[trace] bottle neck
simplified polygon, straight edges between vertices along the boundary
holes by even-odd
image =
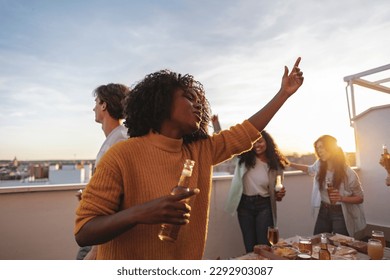
[[[178,184],[178,186],[188,187],[189,186],[189,182],[190,176],[182,174],[180,177]]]

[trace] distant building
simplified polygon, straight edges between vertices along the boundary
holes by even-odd
[[[62,184],[83,183],[87,183],[90,179],[92,175],[92,163],[84,164],[82,161],[81,163],[71,164],[55,164],[50,166],[49,173],[49,180],[50,184]]]
[[[49,176],[49,166],[48,164],[40,163],[38,164],[31,164],[30,167],[30,176],[36,179],[47,179]]]

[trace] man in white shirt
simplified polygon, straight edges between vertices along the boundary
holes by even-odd
[[[123,101],[125,97],[129,92],[129,88],[121,84],[109,84],[97,87],[94,92],[95,100],[95,106],[93,110],[95,113],[95,121],[102,124],[102,129],[106,137],[106,139],[102,145],[96,158],[95,165],[96,166],[103,155],[112,145],[120,141],[122,141],[128,138],[127,133],[127,128],[121,125],[121,121],[124,117],[123,110]]]
[[[112,146],[118,142],[128,139],[127,128],[121,124],[121,120],[124,119],[123,105],[123,101],[130,91],[128,87],[124,85],[111,83],[106,85],[102,85],[96,88],[93,93],[95,98],[95,107],[92,109],[95,113],[95,120],[97,123],[101,123],[103,131],[106,137],[96,157],[95,166],[96,167],[104,153]],[[91,246],[87,246],[85,247],[81,247],[77,255],[77,259],[80,260],[85,259],[86,255],[88,254],[88,258],[93,258],[93,250],[90,254],[87,253],[91,251]],[[79,191],[77,195],[80,201],[82,196],[82,191]]]

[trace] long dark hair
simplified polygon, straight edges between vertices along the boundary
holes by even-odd
[[[266,143],[266,147],[265,154],[267,159],[267,163],[270,169],[276,170],[280,169],[284,169],[290,163],[287,159],[280,151],[277,145],[269,133],[264,130],[260,133],[264,139]],[[253,148],[251,150],[242,154],[238,156],[239,160],[239,166],[244,162],[247,169],[255,167],[256,161],[256,154]]]
[[[347,163],[345,155],[341,147],[337,146],[337,140],[335,137],[328,135],[323,135],[317,139],[314,143],[315,153],[318,159],[319,158],[317,149],[316,147],[318,142],[322,142],[325,150],[330,153],[330,157],[328,161],[331,161],[334,169],[334,173],[332,183],[334,188],[339,189],[340,185],[346,177],[346,169]],[[318,173],[316,176],[316,180],[318,180],[321,189],[325,186],[326,175],[328,165],[327,161],[320,160],[320,168]]]
[[[210,121],[210,107],[208,101],[205,96],[205,92],[201,83],[197,81],[189,74],[184,75],[178,74],[169,70],[162,70],[157,72],[149,74],[141,81],[132,88],[131,94],[126,97],[124,110],[125,112],[125,125],[128,129],[128,134],[132,137],[137,137],[145,135],[151,130],[159,132],[163,121],[170,117],[173,95],[177,89],[181,89],[185,91],[190,90],[195,92],[202,109],[202,118],[199,130],[189,135],[184,135],[183,138],[184,143],[188,143],[208,137],[208,125]]]

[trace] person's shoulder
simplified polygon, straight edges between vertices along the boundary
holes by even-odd
[[[352,169],[353,168],[347,165],[345,169],[346,169],[346,172],[348,176],[353,176],[358,177],[357,173],[356,171]]]

